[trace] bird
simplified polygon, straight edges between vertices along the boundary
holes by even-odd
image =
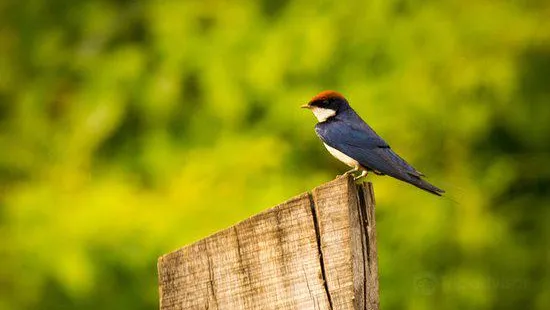
[[[343,175],[353,174],[356,181],[366,176],[370,170],[377,175],[387,175],[410,184],[440,197],[445,191],[433,185],[424,179],[424,175],[413,167],[397,154],[391,148],[353,109],[343,95],[336,91],[328,90],[321,92],[315,96],[306,104],[300,107],[310,109],[319,122],[315,125],[315,132],[331,155],[352,168]],[[355,176],[359,171],[359,175]]]

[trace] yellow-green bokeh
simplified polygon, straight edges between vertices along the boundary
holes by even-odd
[[[381,297],[383,309],[548,309],[550,305],[550,63],[550,5],[548,1],[306,1],[99,1],[27,1],[3,0],[0,7],[0,309],[151,309],[157,307],[156,257],[226,227],[333,178],[347,168],[329,156],[313,132],[314,117],[298,107],[322,89],[335,89],[347,96],[353,106],[395,150],[449,193],[443,200],[387,177],[368,176],[375,186],[377,203]]]

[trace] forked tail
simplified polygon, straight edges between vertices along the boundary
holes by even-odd
[[[411,175],[407,182],[419,188],[429,192],[436,195],[441,196],[445,191],[437,187],[426,181],[420,177],[412,176]]]

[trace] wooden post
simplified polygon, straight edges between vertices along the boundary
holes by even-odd
[[[378,269],[376,244],[375,205],[373,190],[371,183],[356,185],[351,177],[342,177],[316,188],[310,193],[305,193],[202,240],[160,257],[158,262],[160,303],[160,310],[193,309],[379,309]]]

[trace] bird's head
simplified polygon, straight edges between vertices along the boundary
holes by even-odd
[[[311,110],[319,122],[323,122],[332,117],[336,116],[340,112],[350,107],[346,99],[339,93],[335,91],[326,90],[320,93],[315,96],[310,100],[308,104],[301,106],[302,108],[306,108]]]

